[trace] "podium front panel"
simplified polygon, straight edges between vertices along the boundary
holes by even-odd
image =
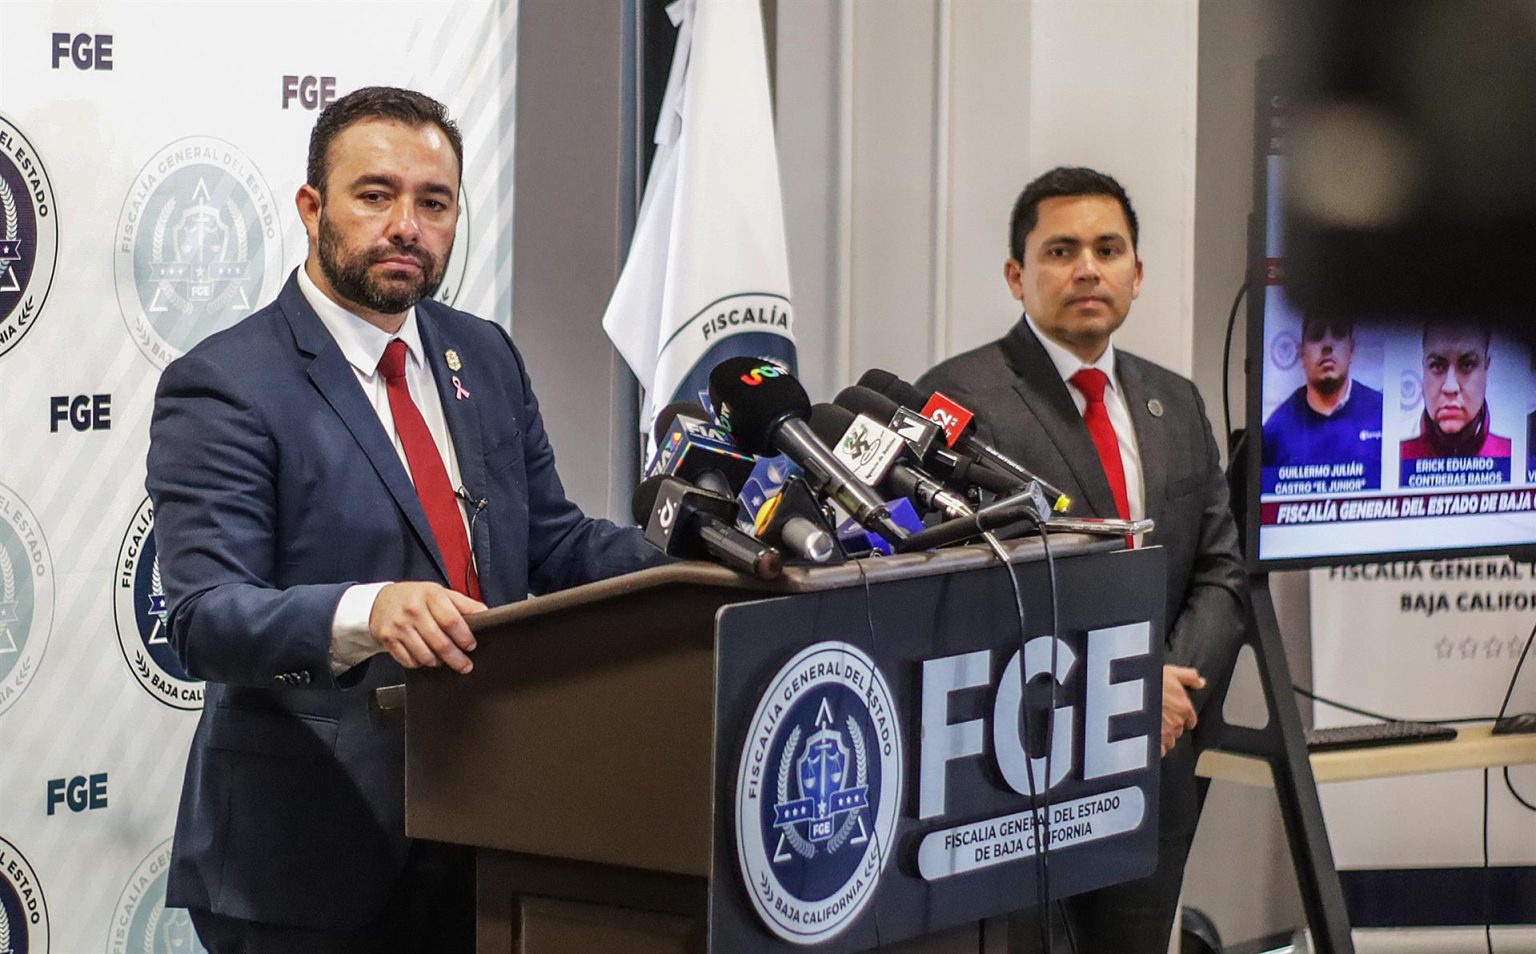
[[[1080,555],[1055,561],[1055,614],[1048,562],[1014,565],[1018,594],[1004,566],[728,605],[718,612],[716,634],[713,845],[709,894],[709,948],[713,951],[861,951],[1031,906],[1043,895],[1061,897],[1148,875],[1156,868],[1165,567],[1160,548]],[[1048,829],[1048,859],[1036,849]]]

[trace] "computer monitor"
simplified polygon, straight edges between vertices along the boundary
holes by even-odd
[[[1470,289],[1465,312],[1306,313],[1287,295],[1284,214],[1287,133],[1292,105],[1273,63],[1261,68],[1257,92],[1253,223],[1250,231],[1245,544],[1251,570],[1528,551],[1536,539],[1536,374],[1530,344],[1479,314]]]

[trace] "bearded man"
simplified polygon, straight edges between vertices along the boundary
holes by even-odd
[[[204,944],[214,953],[469,952],[473,947],[473,870],[467,849],[405,838],[403,734],[369,710],[375,688],[401,682],[406,669],[430,665],[470,673],[475,640],[463,617],[487,607],[665,562],[638,531],[585,517],[564,493],[522,358],[502,327],[435,302],[459,217],[463,141],[442,104],[413,91],[373,87],[340,98],[319,117],[310,141],[307,178],[295,199],[309,238],[309,255],[272,303],[173,361],[158,383],[147,475],[172,642],[188,672],[207,681],[205,704],[191,747],[177,822],[167,901],[188,910]]]

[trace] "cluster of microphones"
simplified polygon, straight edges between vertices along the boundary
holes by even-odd
[[[1056,528],[1121,536],[1147,529],[1144,523],[1070,518],[1071,498],[979,437],[973,413],[940,392],[925,393],[888,372],[871,369],[829,403],[813,405],[801,384],[781,364],[761,358],[739,357],[720,362],[710,373],[708,395],[713,415],[698,403],[676,402],[658,412],[653,430],[656,449],[632,498],[633,516],[653,545],[679,558],[712,560],[767,581],[779,576],[785,563],[829,565],[872,554],[906,553],[967,542],[1002,528]]]

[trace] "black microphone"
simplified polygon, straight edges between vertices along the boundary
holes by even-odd
[[[755,461],[753,457],[737,449],[724,429],[713,423],[705,409],[695,402],[675,402],[662,409],[656,418],[653,433],[656,450],[643,475],[647,477],[662,474],[678,476],[710,492],[729,497],[735,496],[752,472]]]
[[[476,516],[489,506],[489,499],[484,497],[473,497],[465,487],[461,486],[454,491],[455,498],[468,505],[472,510],[471,516]]]
[[[773,580],[782,574],[782,558],[778,551],[736,528],[734,521],[738,504],[734,500],[706,492],[677,477],[656,474],[642,482],[632,495],[632,514],[637,524],[644,526],[646,539],[667,554],[687,559],[700,559],[711,556],[731,568],[764,580]]]
[[[719,363],[709,374],[709,394],[720,423],[728,429],[736,446],[752,454],[783,453],[800,466],[813,489],[837,502],[859,524],[893,542],[905,538],[908,532],[893,520],[883,501],[821,442],[806,423],[812,407],[802,385],[782,366],[762,358],[738,357]]]
[[[868,387],[853,385],[844,389],[836,397],[833,403],[854,413],[889,420],[891,429],[902,435],[912,449],[920,466],[930,469],[939,478],[962,484],[971,484],[995,494],[1012,494],[1025,486],[1023,481],[989,467],[975,458],[950,449],[939,436],[943,433],[939,425],[900,405],[885,395]]]
[[[974,512],[965,499],[949,490],[939,481],[898,459],[903,452],[898,449],[898,454],[872,472],[861,472],[860,476],[879,488],[913,500],[926,511],[943,513],[948,518],[968,517]],[[859,416],[834,404],[818,404],[812,410],[811,427],[818,437],[841,454],[850,438],[861,444],[869,444],[887,435],[900,448],[906,446],[898,434],[882,426],[873,417]],[[885,433],[870,435],[865,432],[876,431]]]
[[[945,429],[950,447],[957,447],[976,457],[1015,475],[1026,483],[1035,482],[1054,498],[1053,509],[1064,513],[1072,504],[1071,497],[978,437],[974,429],[974,413],[939,391],[926,394],[892,374],[879,369],[869,369],[860,379],[858,383],[884,394],[901,405],[917,409],[926,417],[936,421]]]

